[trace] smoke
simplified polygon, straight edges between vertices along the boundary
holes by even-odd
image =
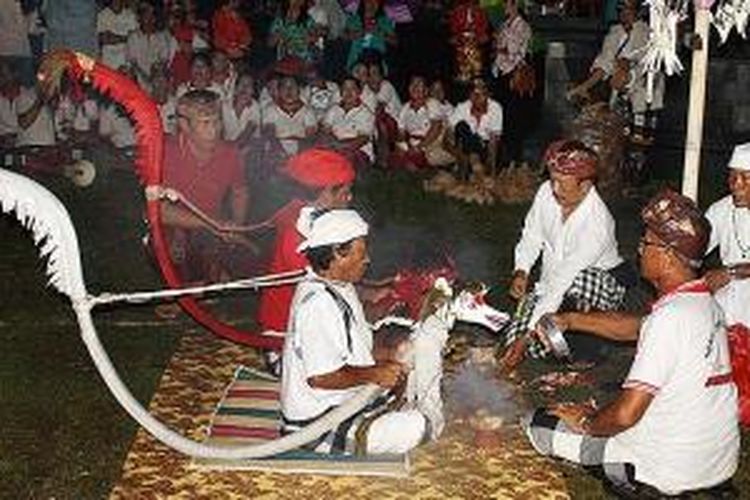
[[[457,418],[463,418],[480,412],[488,415],[502,417],[505,422],[516,421],[524,409],[516,397],[513,387],[498,375],[494,358],[494,348],[481,348],[475,347],[469,349],[469,356],[458,368],[454,373],[446,375],[444,380],[443,395],[447,415],[450,419]]]

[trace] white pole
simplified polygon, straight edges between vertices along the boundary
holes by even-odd
[[[695,33],[698,46],[693,49],[686,142],[685,146],[684,165],[682,191],[685,196],[697,201],[699,180],[699,173],[705,104],[706,81],[709,46],[710,7],[714,0],[697,0],[695,6]]]

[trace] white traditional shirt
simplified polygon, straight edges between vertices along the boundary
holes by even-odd
[[[139,81],[143,84],[144,75],[146,76],[150,75],[153,65],[157,63],[164,64],[168,64],[171,59],[174,43],[170,34],[165,31],[157,31],[153,33],[147,34],[137,30],[130,33],[127,43],[127,50],[128,60],[132,62],[138,70]]]
[[[309,85],[303,88],[301,92],[300,97],[313,111],[319,121],[323,119],[328,110],[340,102],[341,97],[338,85],[334,82],[326,81],[324,87]]]
[[[307,136],[307,130],[317,126],[317,120],[311,109],[305,105],[301,106],[297,111],[291,114],[281,109],[278,105],[274,103],[263,110],[262,119],[262,126],[273,125],[275,131],[275,135],[279,140],[284,150],[289,156],[297,153],[299,146],[299,138]],[[287,137],[296,137],[293,139],[284,139]]]
[[[177,98],[170,94],[164,103],[157,103],[157,105],[161,118],[163,130],[167,134],[175,134],[177,127]]]
[[[130,120],[123,111],[120,111],[115,105],[111,105],[100,112],[99,123],[99,134],[104,137],[110,140],[117,149],[134,146],[136,141],[134,127]]]
[[[139,25],[135,14],[130,8],[123,8],[119,13],[115,13],[110,7],[106,7],[99,12],[97,16],[97,34],[108,32],[123,37],[128,37],[130,33],[137,30]],[[115,44],[108,44],[100,45],[100,58],[104,63],[112,68],[116,69],[128,64],[127,51],[127,42]]]
[[[750,263],[750,209],[735,207],[730,194],[710,206],[705,215],[710,222],[712,229],[707,254],[718,248],[721,261],[724,266]],[[726,286],[717,292],[715,296],[724,309],[729,325],[738,322],[750,327],[750,279],[743,280],[733,280]]]
[[[354,138],[360,136],[367,136],[372,138],[375,134],[375,119],[374,114],[363,104],[346,111],[339,105],[333,106],[328,112],[322,121],[324,125],[331,128],[332,133],[336,139],[341,140]],[[374,153],[372,141],[369,141],[359,148],[372,161],[374,157]]]
[[[505,21],[495,37],[495,46],[496,54],[492,70],[494,76],[510,74],[523,60],[528,50],[528,46],[532,35],[532,31],[528,23],[519,15],[509,22]]]
[[[634,426],[608,439],[605,449],[604,462],[631,462],[635,467],[635,479],[655,487],[667,495],[714,486],[732,477],[737,468],[740,440],[738,427],[737,390],[731,379],[731,368],[726,330],[722,312],[705,283],[699,280],[684,284],[676,290],[659,299],[641,326],[636,354],[623,388],[647,392],[654,397],[642,417]]]
[[[627,59],[630,63],[630,81],[627,87],[628,97],[635,113],[642,113],[648,108],[646,78],[642,62],[645,55],[645,49],[649,41],[650,29],[644,21],[636,21],[629,34],[621,24],[616,24],[611,27],[603,42],[600,52],[592,64],[592,71],[597,68],[601,69],[608,78],[614,74],[617,59]],[[653,100],[650,104],[650,109],[655,110],[663,108],[663,101],[665,82],[663,74],[658,73],[654,75],[653,94]]]
[[[34,121],[30,126],[23,130],[19,123],[18,132],[16,138],[16,146],[50,146],[56,144],[56,138],[53,112],[45,103]],[[37,100],[37,92],[35,88],[22,88],[16,102],[17,117],[29,111]]]
[[[387,80],[383,80],[377,92],[374,91],[369,85],[365,85],[362,91],[361,98],[363,103],[371,109],[375,113],[378,104],[383,104],[385,112],[397,121],[402,104],[397,92],[392,84]]]
[[[417,143],[420,139],[425,137],[431,126],[433,121],[441,121],[440,106],[436,100],[429,98],[424,105],[416,109],[413,107],[411,102],[407,102],[402,108],[397,121],[399,130],[408,134],[413,140],[412,142]]]
[[[478,120],[471,114],[471,102],[467,100],[457,105],[449,120],[450,126],[455,127],[458,123],[463,121],[469,126],[471,131],[476,134],[485,141],[489,140],[492,135],[501,135],[503,130],[503,111],[501,105],[496,101],[492,99],[488,99],[487,110]]]
[[[372,356],[373,338],[355,288],[351,283],[328,281],[310,273],[307,278],[298,284],[292,303],[282,359],[281,405],[284,416],[292,420],[305,420],[315,418],[330,408],[341,404],[356,394],[360,387],[341,390],[333,390],[314,388],[309,385],[308,378],[334,372],[345,366],[370,366],[375,364]],[[342,307],[326,289],[326,284],[347,305]],[[350,314],[350,326],[347,333],[345,314]]]
[[[86,132],[91,130],[92,124],[98,120],[99,112],[97,104],[93,99],[85,99],[83,102],[77,103],[67,96],[61,96],[54,113],[54,119],[55,127],[58,137],[63,140],[68,138],[67,130],[72,130],[80,132]]]
[[[244,107],[238,114],[232,102],[224,101],[222,107],[222,120],[223,124],[224,138],[229,141],[236,141],[249,125],[255,127],[254,135],[258,135],[261,122],[260,105],[253,99],[249,106]]]
[[[566,292],[571,286],[577,274],[587,268],[593,267],[608,270],[614,268],[622,262],[615,235],[615,221],[594,186],[564,222],[562,210],[554,196],[550,180],[540,186],[526,216],[520,240],[515,249],[515,270],[524,271],[528,274],[540,255],[542,256],[541,276],[534,289],[539,298],[531,318],[530,325],[535,325],[542,315],[557,311]]]

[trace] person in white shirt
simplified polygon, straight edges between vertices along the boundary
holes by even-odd
[[[723,308],[727,317],[728,325],[742,324],[745,328],[750,328],[750,275],[750,142],[735,147],[728,165],[729,172],[728,183],[730,194],[710,206],[705,214],[712,226],[711,236],[707,251],[709,253],[718,250],[722,266],[708,271],[705,277],[715,294],[717,300]]]
[[[536,358],[545,356],[550,352],[529,333],[543,315],[556,312],[563,306],[576,310],[616,310],[621,307],[627,287],[633,284],[626,272],[627,268],[618,251],[614,220],[609,210],[599,195],[594,184],[598,159],[595,153],[579,141],[562,140],[551,143],[544,155],[544,161],[551,177],[541,185],[525,218],[520,240],[516,246],[514,271],[509,291],[512,298],[519,300],[519,307],[506,332],[506,351],[501,362],[506,370],[512,370],[522,361],[526,353]],[[602,349],[606,346],[595,345],[573,345],[573,356],[598,358],[599,352],[587,352]],[[531,288],[529,279],[532,268],[541,255],[541,275],[537,283]]]
[[[152,70],[150,78],[151,84],[151,95],[159,110],[163,129],[166,134],[173,134],[176,132],[177,120],[177,99],[173,92],[169,75],[165,66],[156,64]]]
[[[217,94],[221,100],[223,90],[213,82],[213,71],[211,57],[205,52],[195,52],[192,58],[190,69],[190,81],[179,85],[176,92],[177,99],[194,90],[208,90]]]
[[[139,28],[131,32],[127,41],[127,58],[137,76],[137,80],[141,86],[148,89],[150,83],[148,79],[154,64],[168,65],[173,55],[175,43],[168,32],[157,28],[157,22],[153,6],[147,3],[141,3],[138,9]]]
[[[279,91],[278,100],[263,111],[262,116],[262,133],[271,144],[271,148],[281,154],[283,158],[297,153],[301,147],[310,141],[317,132],[317,121],[313,112],[300,98],[298,81],[293,77],[288,76],[282,78],[279,83]]]
[[[127,52],[127,41],[130,33],[138,29],[138,21],[135,14],[128,5],[127,0],[111,0],[108,6],[102,9],[97,16],[97,30],[100,52],[100,57],[103,63],[113,68],[118,68],[128,63]]]
[[[255,82],[253,76],[247,73],[242,73],[237,77],[232,99],[222,103],[222,111],[223,131],[225,140],[236,142],[241,149],[250,145],[250,140],[259,134],[261,121],[260,106],[254,97],[255,91]]]
[[[436,147],[440,147],[440,140],[444,126],[441,116],[439,103],[429,97],[427,85],[425,79],[420,76],[413,76],[410,80],[408,89],[409,95],[409,101],[402,107],[398,117],[398,139],[389,163],[391,167],[413,170],[429,166],[427,151]]]
[[[97,121],[99,116],[98,106],[95,100],[85,94],[82,90],[71,85],[66,81],[62,81],[60,95],[55,99],[54,112],[54,121],[57,138],[62,141],[71,140],[75,143],[88,142],[96,132]]]
[[[369,262],[366,239],[369,227],[355,211],[345,209],[327,211],[310,222],[310,217],[301,216],[297,226],[305,239],[298,249],[309,259],[312,271],[297,287],[292,303],[282,359],[281,407],[283,418],[283,433],[293,432],[316,420],[332,409],[344,403],[366,384],[376,384],[386,389],[391,389],[404,381],[408,373],[407,367],[392,359],[379,359],[373,349],[373,336],[364,314],[355,286],[362,278]],[[365,451],[369,454],[404,453],[417,446],[426,435],[426,418],[416,410],[388,411],[374,419],[366,431]],[[357,429],[371,412],[365,410],[308,446],[320,453],[347,454],[355,452]]]
[[[348,77],[341,81],[341,102],[330,109],[325,116],[322,122],[322,132],[330,137],[332,147],[345,153],[359,166],[372,162],[374,158],[373,143],[372,141],[375,133],[375,115],[361,102],[361,88],[359,82],[354,77]]]
[[[640,213],[645,230],[639,245],[641,275],[655,287],[658,297],[646,318],[620,313],[605,312],[556,314],[550,318],[562,330],[571,329],[618,341],[637,342],[635,357],[619,393],[613,401],[598,409],[591,404],[564,403],[535,411],[522,419],[522,426],[535,449],[542,454],[558,457],[590,467],[600,466],[619,498],[661,498],[665,495],[681,495],[702,489],[708,498],[732,498],[730,479],[737,470],[740,444],[737,414],[737,389],[733,381],[726,327],[721,309],[698,274],[709,238],[710,225],[690,199],[666,189],[652,198]]]
[[[313,111],[320,122],[331,108],[340,102],[341,98],[339,86],[334,82],[326,80],[316,68],[312,68],[309,74],[309,84],[304,87],[301,92],[301,98]]]
[[[219,50],[214,50],[211,54],[212,86],[218,90],[221,101],[231,101],[237,78],[237,72],[233,62],[229,59],[225,53]]]
[[[22,3],[17,0],[0,0],[0,62],[9,65],[19,79],[22,85],[32,85],[34,78],[34,65],[32,59],[32,52],[30,44],[28,24],[22,8]]]
[[[454,111],[455,107],[447,98],[444,83],[439,79],[435,79],[430,85],[429,93],[430,97],[438,103],[440,116],[446,126],[449,124],[449,120]]]
[[[499,103],[489,97],[489,92],[486,82],[480,78],[476,78],[471,81],[471,87],[469,99],[457,105],[449,120],[450,125],[453,131],[452,138],[452,154],[456,157],[462,177],[468,178],[471,170],[483,172],[488,164],[492,170],[496,167],[503,128],[503,110]]]
[[[15,103],[15,107],[17,115],[18,130],[15,143],[16,147],[22,147],[26,146],[39,147],[54,146],[56,142],[56,137],[53,112],[49,104],[52,98],[51,89],[44,86],[38,87],[22,87]]]
[[[368,74],[367,83],[363,88],[362,97],[363,103],[371,109],[375,115],[377,135],[377,146],[376,156],[379,162],[387,162],[388,158],[397,138],[398,130],[397,120],[402,106],[401,100],[392,83],[384,78],[382,65],[379,61],[367,65]]]
[[[654,77],[652,101],[647,102],[647,76],[644,70],[643,61],[650,38],[650,29],[647,23],[638,19],[638,0],[624,0],[619,7],[619,23],[612,26],[604,39],[600,52],[593,62],[588,77],[568,92],[570,98],[578,97],[589,98],[590,91],[601,82],[607,82],[610,89],[610,102],[615,105],[620,97],[629,108],[632,116],[635,134],[650,134],[656,126],[657,114],[662,109],[665,87],[665,79],[663,73],[656,73]]]

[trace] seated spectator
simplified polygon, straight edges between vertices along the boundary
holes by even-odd
[[[223,51],[214,50],[211,54],[212,86],[220,92],[220,98],[224,101],[231,100],[237,77],[237,72],[233,62],[227,56]]]
[[[221,128],[220,104],[216,93],[204,90],[195,90],[187,93],[178,100],[178,131],[176,136],[168,138],[165,144],[164,185],[177,191],[212,220],[211,222],[182,205],[164,201],[162,205],[162,221],[169,231],[168,238],[173,258],[185,281],[218,281],[246,267],[248,256],[241,243],[243,239],[232,228],[245,223],[248,205],[248,195],[243,168],[236,147],[220,138]]]
[[[139,28],[129,34],[127,45],[127,56],[141,86],[148,89],[150,84],[148,80],[152,67],[156,64],[169,64],[172,54],[172,42],[171,36],[168,32],[158,29],[154,7],[147,3],[141,3],[138,10]]]
[[[259,104],[255,99],[254,79],[249,73],[243,73],[237,78],[231,101],[222,101],[222,115],[224,139],[235,143],[242,150],[250,145],[250,140],[257,135],[260,129],[261,117]]]
[[[375,133],[375,116],[363,103],[361,99],[361,90],[359,82],[351,76],[343,80],[341,86],[341,102],[333,106],[327,113],[322,122],[322,129],[331,146],[349,156],[358,167],[371,163],[374,159],[373,145],[372,141]]]
[[[53,100],[52,89],[47,86],[39,84],[34,87],[20,87],[17,98],[13,102],[15,109],[18,127],[15,142],[15,147],[47,147],[56,145],[56,137],[53,112],[49,103]]]
[[[184,24],[176,27],[172,32],[173,37],[176,43],[176,50],[172,58],[169,66],[173,88],[178,88],[184,84],[190,83],[191,75],[191,67],[194,53],[193,46],[194,31],[192,27]]]
[[[345,29],[345,35],[351,42],[346,65],[347,69],[351,71],[358,62],[365,60],[385,60],[388,45],[395,45],[397,41],[394,22],[385,14],[382,0],[361,0],[356,12],[348,17]]]
[[[194,90],[207,90],[216,93],[221,99],[221,89],[214,84],[213,79],[213,73],[211,59],[206,52],[196,52],[193,56],[190,71],[190,80],[177,88],[176,95],[178,99],[187,93]]]
[[[69,140],[75,143],[83,143],[92,141],[98,130],[99,109],[96,101],[87,95],[79,85],[68,80],[64,79],[61,84],[59,94],[55,100],[54,113],[54,122],[58,140],[64,142]]]
[[[138,19],[129,6],[127,0],[111,0],[108,6],[104,7],[97,15],[97,31],[100,50],[99,54],[102,62],[112,68],[117,68],[128,64],[127,51],[127,41],[130,33],[138,29]]]
[[[163,66],[157,64],[152,70],[150,79],[152,88],[151,95],[158,107],[162,121],[162,125],[163,129],[166,134],[174,134],[176,131],[177,109],[177,99],[173,92],[168,75]]]
[[[258,100],[261,110],[265,110],[269,106],[273,104],[278,98],[279,78],[277,75],[270,75],[270,77],[266,80],[260,93]]]
[[[18,132],[18,121],[16,109],[17,101],[21,91],[21,85],[15,76],[10,64],[0,58],[0,147],[4,148],[12,148],[15,144],[16,136]]]
[[[248,52],[252,39],[250,27],[238,11],[240,0],[223,0],[220,7],[214,14],[212,20],[213,44],[216,50],[226,54],[231,60],[239,60]]]
[[[350,75],[356,79],[360,84],[360,86],[363,90],[367,85],[369,77],[368,65],[363,62],[358,62],[351,68]]]
[[[398,129],[397,121],[402,105],[400,98],[391,82],[384,78],[381,63],[373,63],[368,66],[368,75],[367,86],[363,88],[362,101],[374,111],[376,121],[377,137],[377,145],[376,158],[382,162],[386,162],[397,137]]]
[[[300,99],[299,86],[295,78],[286,76],[282,78],[279,83],[278,100],[265,109],[262,116],[262,132],[266,139],[270,141],[274,155],[282,158],[296,154],[305,143],[309,143],[317,131],[317,121],[311,109]]]
[[[410,79],[409,88],[409,100],[401,109],[398,120],[398,141],[389,163],[392,167],[413,170],[428,167],[427,150],[441,147],[440,139],[444,125],[441,119],[438,102],[428,97],[427,84],[422,76],[415,76]]]
[[[720,308],[706,283],[699,279],[699,270],[709,237],[710,226],[692,201],[667,189],[653,197],[640,212],[644,231],[639,246],[642,276],[654,285],[659,297],[645,318],[619,313],[574,313],[554,315],[550,318],[563,330],[571,328],[604,338],[637,343],[634,360],[617,396],[599,409],[589,403],[564,403],[539,409],[522,419],[522,426],[535,449],[541,454],[562,458],[598,471],[611,485],[617,498],[740,498],[727,483],[737,470],[740,450],[736,386],[733,380],[726,327]],[[692,495],[693,490],[704,490],[715,489]]]
[[[304,87],[301,92],[301,98],[313,111],[319,123],[328,111],[336,104],[338,104],[341,98],[338,85],[334,82],[326,80],[317,69],[313,68],[309,74],[309,84]]]
[[[439,79],[433,81],[430,87],[429,96],[438,103],[441,120],[447,125],[449,122],[450,117],[453,113],[455,107],[447,98],[444,83]]]
[[[269,45],[276,48],[278,61],[292,57],[308,63],[312,61],[312,48],[316,38],[315,26],[308,14],[305,0],[283,0],[280,4],[279,12],[271,25],[269,35]]]
[[[489,97],[487,85],[482,79],[477,78],[471,81],[471,90],[469,99],[457,105],[449,121],[453,132],[451,152],[458,161],[460,170],[464,178],[468,178],[471,171],[480,172],[485,172],[488,164],[492,169],[496,168],[503,126],[503,114],[501,105]]]

